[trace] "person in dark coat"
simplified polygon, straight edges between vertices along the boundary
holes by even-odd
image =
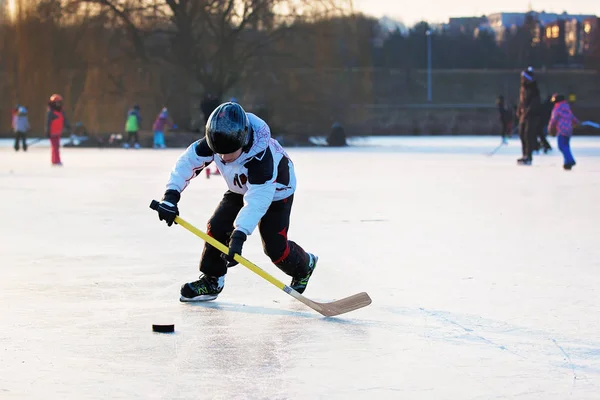
[[[537,140],[537,129],[540,122],[540,107],[541,103],[540,96],[540,92],[535,77],[533,67],[529,67],[521,73],[521,83],[519,97],[519,103],[517,113],[519,120],[519,133],[522,145],[522,158],[518,159],[517,163],[521,165],[531,165],[532,161],[532,156]]]

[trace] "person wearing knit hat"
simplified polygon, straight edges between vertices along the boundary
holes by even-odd
[[[541,103],[540,97],[540,93],[535,76],[533,67],[529,67],[521,73],[521,81],[517,114],[519,118],[519,133],[522,145],[522,158],[518,159],[517,163],[521,165],[531,165],[533,151],[537,140],[536,133],[537,126],[539,123],[539,115]]]

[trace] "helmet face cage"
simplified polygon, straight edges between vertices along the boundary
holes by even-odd
[[[249,133],[249,120],[243,108],[237,103],[228,102],[222,104],[213,111],[209,117],[206,126],[206,139],[209,146],[214,153],[219,154],[230,154],[244,147],[248,144],[250,136]]]

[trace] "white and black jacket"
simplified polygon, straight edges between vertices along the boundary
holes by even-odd
[[[251,113],[247,113],[250,124],[252,136],[248,145],[243,151],[239,158],[232,162],[225,163],[211,151],[204,137],[190,145],[177,161],[166,186],[166,190],[175,190],[180,193],[184,190],[192,179],[199,175],[201,171],[213,161],[228,185],[230,191],[244,195],[244,205],[234,222],[234,228],[242,231],[248,235],[252,233],[270,206],[272,202],[284,199],[292,195],[296,187],[296,180],[293,164],[287,154],[278,142],[271,137],[269,126],[262,119]]]

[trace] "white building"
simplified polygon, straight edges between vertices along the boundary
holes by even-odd
[[[562,14],[530,11],[531,12],[519,13],[497,13],[488,15],[488,23],[495,33],[497,42],[502,42],[504,39],[507,32],[513,31],[524,24],[527,16],[531,15],[538,24],[542,26],[555,22],[558,20],[576,20],[582,23],[584,19],[594,17],[591,15],[575,15],[564,12]]]

